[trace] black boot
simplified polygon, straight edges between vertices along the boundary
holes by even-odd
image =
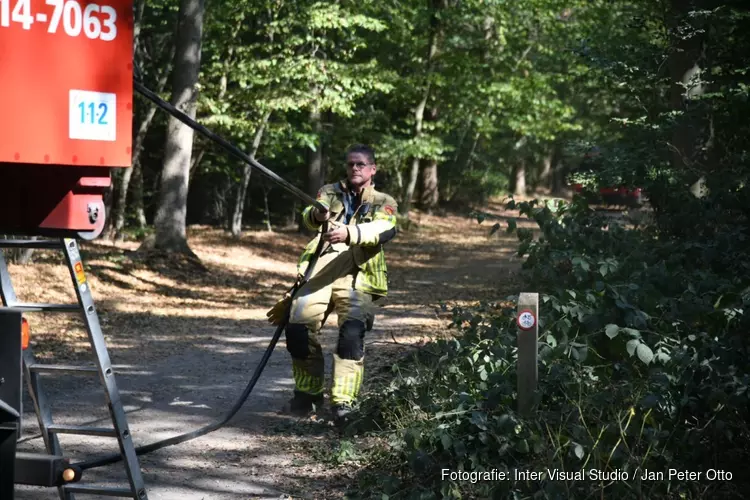
[[[313,395],[296,390],[295,389],[293,398],[290,399],[288,403],[288,412],[301,416],[306,416],[322,407],[324,398],[323,394]]]
[[[350,420],[352,412],[352,408],[350,405],[342,404],[336,404],[331,406],[331,411],[334,423],[336,426],[341,427],[345,426]]]

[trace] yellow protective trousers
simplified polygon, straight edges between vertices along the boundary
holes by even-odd
[[[292,358],[292,373],[297,391],[312,396],[322,395],[324,388],[324,359],[319,335],[331,303],[338,317],[339,336],[336,351],[333,355],[333,377],[331,391],[331,404],[350,404],[358,397],[364,374],[364,338],[368,316],[372,314],[372,295],[355,289],[357,267],[348,246],[342,243],[334,245],[320,257],[313,274],[307,283],[301,287],[291,305],[289,322],[285,330],[287,346]]]

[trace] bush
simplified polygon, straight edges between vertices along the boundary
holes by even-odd
[[[746,337],[748,322],[743,310],[750,300],[747,265],[739,255],[742,243],[720,237],[714,241],[668,239],[653,229],[631,230],[590,210],[578,197],[570,204],[509,203],[537,223],[542,233],[536,239],[530,230],[508,226],[518,235],[527,278],[541,291],[540,318],[539,389],[534,417],[522,418],[516,411],[516,333],[514,296],[507,305],[489,304],[453,309],[454,338],[438,340],[393,367],[395,377],[388,387],[370,394],[363,404],[364,420],[374,421],[385,444],[352,491],[352,498],[704,498],[741,497],[740,465],[750,458],[748,422],[750,367]],[[452,480],[445,472],[485,474],[485,480]],[[668,476],[669,470],[701,472],[699,480]],[[707,478],[709,469],[732,474],[732,481]],[[529,480],[518,478],[515,471],[545,473]],[[641,481],[644,470],[665,475]],[[566,472],[564,477],[551,478],[553,471]],[[501,472],[510,474],[507,480],[497,480]]]
[[[507,192],[509,185],[507,175],[496,173],[489,169],[464,171],[453,169],[445,173],[441,179],[442,198],[450,204],[457,205],[484,205],[493,197],[500,196]]]

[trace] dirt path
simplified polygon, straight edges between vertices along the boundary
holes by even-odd
[[[84,243],[82,252],[113,363],[118,366],[118,382],[136,445],[146,444],[201,427],[228,410],[241,393],[273,334],[264,314],[293,281],[297,256],[306,240],[295,232],[251,232],[238,241],[213,228],[192,228],[189,243],[210,270],[203,274],[173,261],[167,265],[134,263],[127,255],[137,244]],[[282,337],[251,397],[227,426],[205,436],[140,457],[150,500],[179,500],[275,498],[341,498],[356,465],[333,466],[324,457],[336,446],[337,434],[329,425],[304,422],[280,413],[293,387],[289,359]],[[520,260],[514,257],[515,241],[502,231],[488,238],[489,224],[479,225],[468,217],[423,215],[419,231],[401,234],[390,246],[387,255],[392,292],[379,310],[373,331],[368,334],[365,389],[380,375],[377,370],[411,347],[438,334],[449,322],[435,312],[441,303],[450,305],[486,300],[498,300],[518,291],[511,280]],[[97,380],[76,376],[46,383],[57,423],[105,425],[106,414]],[[31,318],[35,353],[46,362],[86,361],[88,343],[76,317],[51,314]],[[32,266],[10,266],[19,299],[36,302],[67,302],[73,300],[66,271],[57,256],[38,254]],[[62,435],[62,447],[78,458],[115,451],[113,439]],[[43,445],[27,398],[23,448],[39,450]],[[123,481],[125,476],[120,464],[91,471],[86,480]],[[57,499],[56,491],[19,487],[18,499]],[[334,314],[325,326],[323,342],[329,359],[336,337]]]

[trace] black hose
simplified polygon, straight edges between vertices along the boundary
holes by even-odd
[[[174,117],[216,143],[220,145],[229,152],[251,166],[256,168],[268,177],[291,193],[301,199],[306,203],[314,206],[324,213],[329,209],[309,195],[264,166],[254,159],[229,142],[200,124],[171,104],[165,101],[134,78],[134,87],[137,91]]]
[[[278,326],[260,362],[243,392],[232,408],[222,418],[194,431],[138,447],[135,450],[137,455],[142,455],[166,447],[182,443],[199,437],[214,431],[228,423],[244,404],[258,381],[289,319],[291,308],[291,302],[286,311],[284,318]],[[123,460],[123,456],[119,454],[112,455],[72,464],[82,471],[112,464]],[[299,290],[309,279],[312,273],[324,246],[324,241],[321,236],[314,254],[311,258],[309,265],[302,280],[292,289],[291,297],[292,301]],[[323,233],[327,232],[328,222],[325,221],[322,228]]]

